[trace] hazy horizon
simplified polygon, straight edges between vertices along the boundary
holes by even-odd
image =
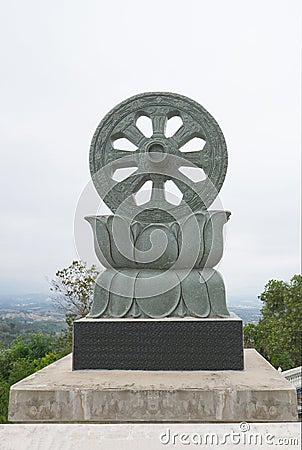
[[[38,292],[16,293],[10,293],[0,294],[0,305],[3,304],[5,298],[11,299],[12,298],[16,299],[21,299],[27,297],[32,300],[32,296],[41,298],[42,297],[46,299],[51,297],[53,293],[45,291],[46,292]],[[247,296],[238,298],[236,297],[227,297],[227,304],[233,306],[244,305],[242,306],[260,307],[262,306],[262,302],[257,296],[254,298],[248,295]]]

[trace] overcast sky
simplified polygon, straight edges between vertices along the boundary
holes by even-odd
[[[300,201],[300,1],[258,0],[198,0],[106,1],[78,0],[42,2],[37,0],[1,1],[1,128],[0,201],[1,209],[0,236],[1,242],[0,293],[48,292],[47,280],[77,257],[73,233],[74,216],[79,197],[89,180],[88,154],[91,138],[100,120],[116,104],[132,95],[147,91],[171,91],[188,96],[200,103],[216,118],[226,138],[229,155],[229,169],[220,195],[224,208],[233,212],[227,226],[226,247],[220,270],[224,277],[229,298],[256,299],[269,278],[288,279],[300,270]],[[92,235],[88,224],[84,224],[87,241],[87,248],[92,248]],[[93,213],[87,204],[86,214]]]

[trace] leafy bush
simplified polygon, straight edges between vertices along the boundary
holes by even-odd
[[[63,348],[54,337],[40,333],[29,333],[29,339],[20,335],[12,342],[10,347],[6,348],[2,345],[0,348],[0,423],[7,423],[7,416],[10,386],[28,376],[66,355],[70,350],[70,348]]]
[[[281,367],[284,371],[302,364],[302,275],[295,275],[288,283],[281,280],[271,280],[266,284],[263,292],[259,297],[264,303],[261,311],[262,317],[257,325],[251,324],[247,324],[244,329],[245,347],[255,347],[275,368]]]

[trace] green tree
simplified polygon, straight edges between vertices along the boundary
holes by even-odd
[[[71,347],[73,321],[77,318],[85,317],[89,312],[91,308],[95,281],[99,273],[95,265],[87,268],[87,263],[80,261],[73,261],[71,265],[63,269],[56,272],[55,277],[51,282],[51,286],[50,290],[56,295],[52,298],[54,304],[64,313],[68,329],[61,334],[59,341],[63,348],[68,346]]]
[[[259,297],[263,304],[261,311],[262,317],[257,325],[249,324],[245,326],[244,330],[245,346],[255,348],[276,368],[280,366],[283,370],[302,365],[302,275],[296,275],[291,278],[290,282],[286,282],[281,280],[271,280],[265,285],[264,290]]]
[[[0,424],[3,423],[7,423],[8,404],[9,398],[10,383],[9,382],[4,380],[0,377]]]
[[[57,342],[54,337],[45,335],[41,333],[30,333],[29,336],[18,336],[11,344],[9,348],[0,345],[0,423],[7,423],[7,414],[10,386],[60,358],[67,353],[63,351],[57,351]]]

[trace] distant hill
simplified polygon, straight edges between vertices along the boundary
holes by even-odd
[[[34,293],[23,295],[0,295],[0,344],[9,345],[10,342],[20,334],[25,336],[32,332],[42,332],[48,334],[54,334],[59,333],[62,329],[66,327],[65,318],[64,314],[56,309],[53,304],[51,299],[45,294]]]
[[[259,320],[261,316],[260,310],[262,306],[238,306],[228,305],[229,312],[233,312],[243,320],[244,324],[249,323],[257,323]]]
[[[51,298],[44,294],[28,294],[24,295],[0,295],[0,318],[4,320],[7,319],[24,323],[43,322],[64,322],[65,317],[63,313],[56,308],[53,304]]]
[[[48,294],[44,293],[32,293],[28,294],[0,294],[0,306],[5,305],[7,306],[15,304],[23,305],[32,304],[43,304],[47,303],[51,304],[51,299]],[[227,298],[227,304],[232,307],[253,308],[261,308],[261,303],[258,299],[250,298],[251,297],[243,298],[241,297],[237,299],[233,297],[231,298]]]
[[[54,307],[51,298],[47,294],[33,293],[34,294],[14,295],[0,295],[0,316],[4,319],[13,319],[24,322],[43,321],[52,321],[59,322],[64,320],[64,315]],[[228,309],[236,314],[246,323],[252,322],[257,323],[260,317],[260,310],[262,305],[255,302],[248,301],[240,303],[229,299],[228,302]]]
[[[0,295],[0,307],[3,306],[26,306],[31,304],[32,305],[43,305],[47,304],[51,305],[52,301],[51,300],[47,294],[35,293],[31,293],[33,294],[20,294],[22,295],[14,294],[4,294]]]

